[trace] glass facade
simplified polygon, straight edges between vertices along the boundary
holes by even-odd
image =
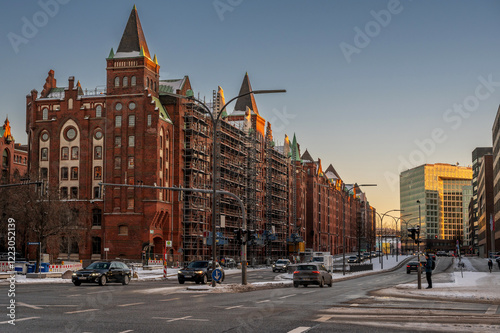
[[[472,169],[468,167],[463,167],[447,164],[426,164],[400,173],[400,197],[401,215],[405,215],[402,226],[406,220],[409,228],[419,225],[419,205],[421,219],[420,223],[421,231],[420,236],[422,240],[428,239],[463,240],[464,234],[464,224],[468,219],[468,206],[472,192],[471,186],[472,176]],[[406,235],[406,229],[401,234]]]

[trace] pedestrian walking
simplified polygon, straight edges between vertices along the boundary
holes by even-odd
[[[493,263],[491,259],[489,259],[488,262],[488,267],[491,274],[492,271]]]
[[[429,286],[425,289],[431,289],[432,287],[432,273],[433,261],[431,257],[426,252],[425,256],[426,260],[425,267],[426,277],[428,285]]]

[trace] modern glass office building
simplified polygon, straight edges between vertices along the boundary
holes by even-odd
[[[402,229],[403,243],[405,242],[407,233],[406,228],[420,226],[420,236],[425,248],[433,247],[433,249],[448,249],[452,241],[459,240],[462,244],[464,236],[464,212],[468,215],[468,205],[470,201],[470,189],[472,178],[472,168],[440,163],[438,164],[425,164],[400,173],[400,206],[402,218]],[[419,206],[420,208],[420,221],[419,218]]]

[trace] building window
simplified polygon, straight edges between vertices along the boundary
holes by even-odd
[[[48,132],[43,132],[41,136],[42,141],[46,142],[47,140],[48,142],[49,136]]]
[[[73,127],[68,127],[64,133],[66,140],[71,141],[75,139],[77,134],[76,129]]]
[[[73,99],[70,98],[68,101],[68,110],[72,110],[73,108]]]
[[[44,108],[42,111],[42,120],[48,120],[48,108]]]
[[[67,147],[62,147],[61,150],[61,160],[68,160],[69,158],[69,148]]]
[[[147,125],[149,128],[152,124],[152,116],[153,115],[149,114],[147,116]]]
[[[129,136],[128,145],[130,147],[135,147],[135,136]]]
[[[6,148],[3,152],[2,157],[2,166],[4,167],[8,167],[9,163],[9,154]]]
[[[122,117],[120,116],[116,116],[115,119],[115,127],[120,128],[121,126],[122,121]]]
[[[129,105],[129,109],[133,111],[134,109],[135,111],[136,106],[137,105],[133,102],[130,102]]]
[[[136,86],[136,78],[137,77],[133,76],[131,78],[131,86]]]
[[[61,170],[61,180],[68,180],[68,168],[66,167],[62,167]]]
[[[72,147],[71,150],[71,159],[73,160],[77,160],[78,158],[79,152],[79,148],[77,147]]]
[[[42,148],[41,151],[41,161],[48,161],[48,148]]]
[[[134,199],[132,198],[128,198],[127,201],[127,209],[134,209]]]
[[[71,180],[78,180],[78,167],[71,167]]]
[[[100,105],[99,104],[96,108],[96,117],[102,117],[102,106]]]
[[[97,180],[103,179],[102,178],[102,168],[101,166],[98,166],[94,167],[94,179]]]
[[[68,197],[68,188],[66,187],[61,187],[60,191],[60,195],[61,199],[67,199]]]
[[[123,87],[127,87],[128,85],[128,77],[124,77],[123,80]]]
[[[117,169],[121,169],[121,157],[119,156],[115,156],[114,161],[114,168]]]
[[[118,102],[117,104],[116,102],[115,109],[117,111],[121,111],[123,107],[123,106],[122,104]]]
[[[149,89],[150,86],[150,82],[148,77],[147,79],[147,86]]]
[[[78,197],[78,188],[76,187],[71,187],[70,190],[71,199],[77,199]]]
[[[92,254],[101,254],[101,238],[99,237],[92,237]]]
[[[118,231],[118,235],[124,235],[124,236],[128,235],[128,226],[124,225],[120,225],[118,229],[119,229]]]
[[[102,146],[95,146],[94,149],[94,159],[98,160],[102,159]]]
[[[120,83],[120,78],[119,77],[115,77],[115,82],[114,83],[115,87],[119,87]]]
[[[99,199],[100,197],[100,188],[97,186],[93,188],[94,196],[93,195],[94,199]]]
[[[129,157],[128,160],[128,169],[133,169],[134,167],[134,157]]]
[[[115,136],[115,147],[121,147],[121,136]]]
[[[92,226],[101,226],[102,216],[102,211],[103,210],[96,208],[92,210]]]
[[[48,178],[48,168],[41,168],[40,171],[40,178],[43,180],[47,180]]]
[[[135,125],[135,115],[129,115],[128,119],[128,123],[129,127],[134,127]]]

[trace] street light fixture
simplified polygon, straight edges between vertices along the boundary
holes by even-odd
[[[216,180],[216,172],[218,165],[217,152],[217,127],[224,110],[230,103],[239,98],[252,94],[261,94],[284,93],[287,91],[283,89],[278,90],[255,90],[236,96],[223,105],[216,116],[211,112],[209,107],[203,102],[195,98],[192,90],[187,90],[187,96],[177,95],[177,97],[184,98],[195,101],[202,106],[205,111],[210,117],[212,121],[213,131],[213,140],[212,159],[213,163],[212,170],[212,189],[213,193],[212,212],[212,267],[214,271],[216,268],[216,258],[217,260],[216,251],[216,203],[217,199]],[[243,276],[246,276],[246,241],[242,245],[242,272],[244,272]],[[216,281],[212,278],[212,287],[216,287]],[[241,227],[246,230],[246,224]],[[242,282],[246,285],[246,280]]]
[[[402,215],[399,217],[391,216],[394,220],[395,224],[396,240],[396,247],[395,245],[396,251],[396,262],[398,262],[398,245],[397,228],[397,224],[399,220],[404,220],[401,218],[413,215],[410,213],[411,214],[406,214]],[[401,233],[400,236],[401,238]],[[401,228],[400,229],[401,231]]]
[[[379,217],[381,221],[380,236],[380,248],[381,254],[380,259],[381,265],[381,269],[383,269],[383,246],[382,241],[383,241],[382,237],[383,223],[383,219],[388,213],[398,211],[404,211],[399,209],[394,209],[386,212],[382,215],[380,215],[377,211],[376,214],[380,216]]]
[[[418,289],[421,289],[421,274],[420,255],[420,243],[421,223],[421,204],[420,200],[417,200],[416,203],[418,203],[419,213],[419,218],[418,216],[419,222],[419,229],[417,242],[418,250],[417,255],[418,261],[419,263],[417,273],[418,271]]]
[[[345,247],[345,222],[346,218],[345,217],[345,199],[343,195],[340,197],[342,198],[343,208],[343,247],[342,245],[343,253],[343,275],[347,274],[346,273],[346,269],[345,252],[346,254]],[[369,186],[377,186],[377,184],[354,184],[352,189],[355,189],[356,185],[358,187],[364,186],[362,187]],[[350,191],[350,189],[348,192],[349,195]]]

